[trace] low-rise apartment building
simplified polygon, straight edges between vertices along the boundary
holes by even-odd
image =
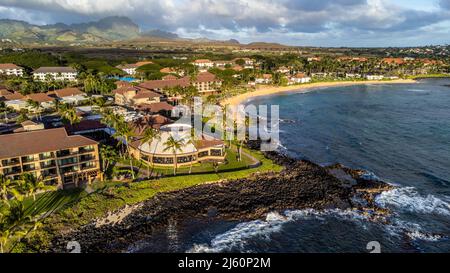
[[[24,70],[23,68],[12,63],[3,63],[5,64],[0,64],[0,74],[6,75],[9,76],[13,76],[22,77],[23,75]]]
[[[44,81],[50,80],[65,81],[75,81],[78,79],[76,79],[78,74],[76,70],[74,68],[70,67],[41,67],[33,72],[33,76],[35,80]]]
[[[98,179],[102,179],[102,173],[100,167],[98,142],[79,135],[69,136],[64,128],[57,128],[55,129],[41,130],[4,135],[0,135],[0,174],[5,176],[14,180],[20,179],[20,176],[25,173],[31,173],[37,177],[43,179],[47,185],[54,185],[61,189],[66,188],[77,187],[91,183]]]

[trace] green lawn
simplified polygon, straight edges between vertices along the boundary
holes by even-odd
[[[220,172],[227,172],[239,170],[247,168],[252,164],[252,160],[244,155],[240,163],[237,159],[237,152],[227,149],[226,164],[220,164],[218,170]],[[212,163],[207,162],[200,164],[193,164],[191,174],[200,174],[216,172],[215,171]],[[165,176],[169,176],[173,175],[173,167],[162,167],[156,166],[154,167],[150,166],[150,171],[151,169],[155,173],[161,174]],[[177,168],[177,175],[189,174],[190,165]],[[147,169],[147,164],[140,161],[134,161],[137,167]],[[129,162],[124,159],[123,163],[129,164]]]

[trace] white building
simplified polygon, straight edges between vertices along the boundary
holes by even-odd
[[[23,75],[23,68],[11,63],[3,63],[5,64],[0,64],[0,74],[3,74],[9,76],[13,76],[22,77]]]
[[[137,69],[142,66],[149,64],[153,64],[153,62],[149,61],[143,61],[132,64],[122,64],[115,67],[123,71],[129,75],[134,75],[137,73]]]
[[[268,84],[272,83],[272,75],[270,74],[263,74],[262,77],[259,77],[255,78],[255,83],[258,84]]]
[[[88,96],[83,92],[82,92],[77,88],[66,88],[64,89],[56,90],[52,92],[46,94],[53,95],[62,103],[74,105],[78,105],[83,102],[85,102],[89,100]]]
[[[297,73],[297,74],[289,78],[288,84],[292,85],[295,84],[299,84],[311,82],[311,77],[306,76],[304,73]]]
[[[208,59],[197,59],[199,60],[195,60],[192,64],[197,67],[202,71],[204,71],[214,67],[214,62],[213,62]]]
[[[366,78],[368,80],[383,80],[384,78],[384,76],[382,75],[367,75]]]
[[[36,80],[43,81],[47,81],[48,76],[49,77],[54,80],[63,81],[67,80],[68,81],[76,81],[77,75],[78,75],[77,71],[73,68],[69,67],[41,67],[33,72],[34,79]]]

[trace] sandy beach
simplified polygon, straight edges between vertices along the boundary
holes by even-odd
[[[251,92],[246,93],[235,96],[224,100],[221,104],[224,105],[237,105],[242,103],[253,97],[263,96],[275,94],[292,91],[296,91],[300,93],[305,93],[313,90],[316,88],[328,87],[341,86],[360,85],[367,84],[401,84],[416,83],[416,80],[404,79],[406,80],[400,79],[402,80],[380,81],[352,81],[332,82],[328,82],[314,83],[298,85],[278,87],[263,87]]]

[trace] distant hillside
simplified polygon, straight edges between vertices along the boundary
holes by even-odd
[[[130,39],[140,36],[139,26],[126,17],[108,17],[95,22],[68,25],[60,23],[52,25],[48,25],[40,26],[27,23],[23,21],[3,19],[0,20],[0,39],[10,39],[15,42],[40,43],[92,43],[113,41]]]

